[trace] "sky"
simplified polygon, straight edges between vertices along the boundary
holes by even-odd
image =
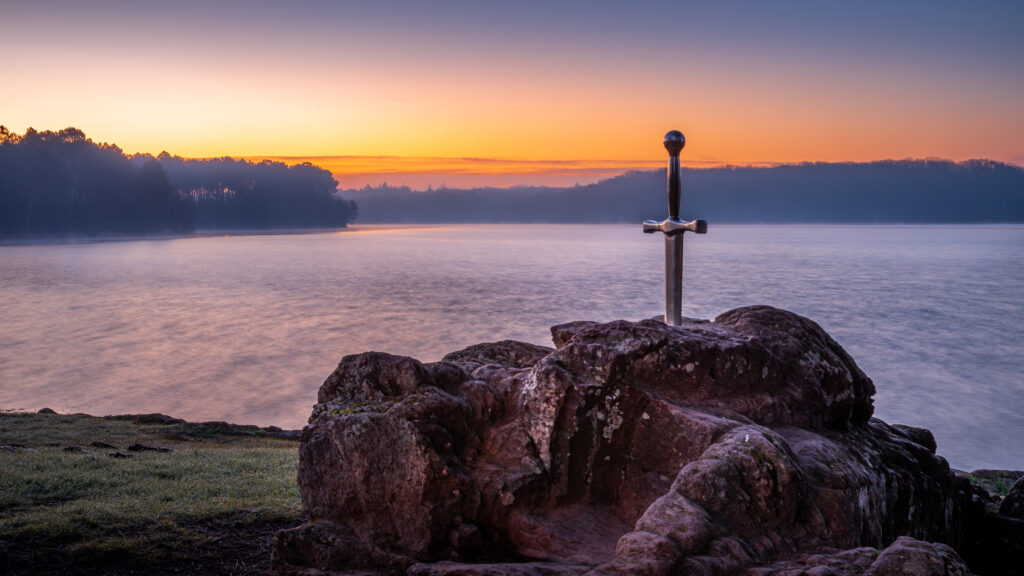
[[[1024,165],[1024,2],[872,1],[686,2],[430,1],[163,1],[0,0],[0,123],[17,132],[78,127],[95,141],[115,143],[129,153],[169,153],[186,157],[227,156],[313,162],[331,170],[345,188],[385,182],[412,187],[586,183],[630,169],[665,166],[662,136],[671,128],[685,132],[684,165],[701,166],[936,157],[957,160],[984,158]]]

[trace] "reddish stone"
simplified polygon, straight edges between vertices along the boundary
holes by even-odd
[[[722,574],[891,574],[893,567],[942,559],[950,576],[967,571],[952,548],[930,542],[962,545],[980,506],[935,451],[934,438],[924,430],[890,426],[871,418],[873,385],[844,350],[814,322],[785,311],[759,306],[729,311],[712,322],[694,321],[673,328],[656,321],[565,324],[551,329],[557,350],[509,341],[475,345],[431,364],[377,352],[346,357],[322,386],[300,448],[299,487],[312,524],[279,534],[273,564],[273,574],[409,573],[427,575]]]

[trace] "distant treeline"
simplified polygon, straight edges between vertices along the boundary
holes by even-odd
[[[93,143],[80,130],[69,128],[56,132],[38,132],[30,128],[21,137],[0,126],[0,237],[66,236],[73,235],[90,236],[114,234],[181,234],[194,229],[195,204],[174,191],[160,163],[152,159],[136,163],[114,145]]]
[[[683,170],[682,216],[719,222],[896,223],[1024,222],[1024,168],[980,159],[958,163],[932,159],[847,163],[809,163],[771,167],[730,167]],[[632,172],[590,185],[565,188],[524,187],[504,189],[480,188],[467,190],[439,189],[423,192],[385,186],[341,191],[344,195],[359,202],[362,222],[637,222],[647,219],[663,219],[667,214],[664,170]]]
[[[225,158],[196,160],[170,156],[163,152],[158,158],[175,189],[184,196],[194,201],[196,207],[195,226],[200,229],[283,229],[344,227],[356,218],[358,211],[355,202],[345,200],[335,195],[338,183],[328,171],[308,163],[291,166],[271,161],[254,162]]]
[[[0,125],[0,238],[183,234],[199,229],[245,229],[343,227],[356,217],[356,204],[335,196],[337,182],[328,171],[308,164],[289,167],[277,162],[251,162],[233,159],[187,160],[164,153],[155,158],[148,155],[127,156],[115,145],[94,143],[80,130],[71,127],[57,132],[28,130],[20,136]]]

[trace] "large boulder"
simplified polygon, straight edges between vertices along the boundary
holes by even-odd
[[[323,385],[300,446],[299,486],[311,523],[279,534],[272,564],[273,574],[470,574],[474,575],[679,574],[968,574],[955,549],[969,547],[968,530],[985,513],[968,480],[954,476],[926,430],[892,426],[871,417],[874,386],[847,353],[813,321],[785,311],[759,305],[730,311],[715,319],[671,327],[657,321],[565,324],[552,329],[556,350],[510,341],[476,345],[431,364],[375,352],[346,357]]]

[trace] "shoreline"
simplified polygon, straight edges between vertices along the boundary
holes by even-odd
[[[284,429],[275,425],[265,426],[259,426],[251,424],[238,424],[217,420],[193,422],[161,413],[147,413],[104,415],[100,416],[81,412],[73,412],[64,413],[45,407],[38,410],[8,409],[0,409],[0,415],[32,414],[71,417],[85,417],[111,421],[129,422],[138,425],[181,425],[185,430],[200,433],[214,434],[260,435],[285,440],[297,440],[301,434],[301,429]]]
[[[169,234],[97,236],[43,237],[11,238],[0,238],[0,247],[9,246],[85,245],[124,242],[177,240],[197,238],[208,238],[228,236],[263,236],[323,234],[354,231],[350,226],[339,228],[310,228],[288,229],[201,229],[189,234]]]

